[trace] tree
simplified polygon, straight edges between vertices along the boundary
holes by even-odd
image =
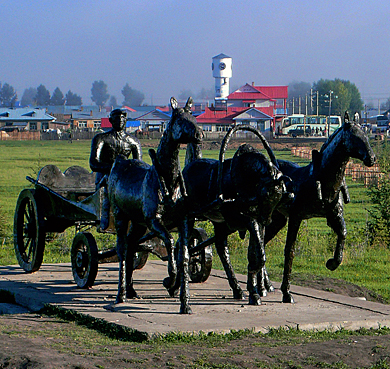
[[[189,89],[184,89],[186,90],[181,90],[180,94],[178,95],[178,99],[183,100],[187,101],[186,100],[191,96],[191,97],[194,96],[193,92]]]
[[[1,83],[0,86],[0,102],[1,106],[8,107],[12,107],[14,106],[16,101],[17,101],[17,94],[15,90],[12,86],[7,83],[3,83],[5,84],[1,86]]]
[[[386,111],[386,110],[390,109],[390,98],[389,98],[385,101],[387,102],[382,103],[380,106],[380,107],[382,111]]]
[[[121,92],[123,94],[124,98],[123,105],[132,106],[140,106],[145,98],[144,94],[141,92],[137,90],[131,88],[128,83],[126,83]]]
[[[36,102],[38,106],[48,106],[50,103],[50,93],[46,88],[43,84],[39,85],[37,89]]]
[[[308,107],[311,106],[309,101],[307,100],[306,96],[310,96],[311,83],[300,81],[294,81],[289,83],[288,88],[288,98],[291,109],[291,113],[295,113],[292,111],[293,105],[295,111],[300,111],[301,113],[305,113],[307,107],[309,113],[310,113],[310,109]],[[299,103],[301,104],[299,107]]]
[[[57,87],[56,88],[54,91],[50,100],[50,105],[57,106],[64,105],[65,103],[65,101],[64,96],[61,90]]]
[[[114,107],[118,106],[117,100],[115,96],[111,96],[109,102],[109,106]]]
[[[288,97],[289,99],[303,97],[310,94],[311,86],[311,84],[307,82],[299,81],[301,82],[295,81],[292,82],[288,84]]]
[[[204,88],[203,87],[197,96],[198,99],[202,100],[206,100],[213,99],[214,97],[214,89],[212,88],[208,89]],[[188,99],[188,96],[187,97]]]
[[[97,106],[102,107],[104,106],[110,95],[107,92],[107,85],[101,80],[97,81],[94,81],[91,90],[91,98],[92,100]]]
[[[82,98],[78,95],[69,90],[66,94],[65,97],[65,101],[66,101],[65,105],[68,106],[75,106],[82,105]]]
[[[331,80],[326,80],[322,79],[313,84],[313,89],[318,91],[319,99],[319,115],[327,115],[331,114],[343,115],[346,110],[353,114],[355,111],[360,112],[363,108],[363,102],[359,91],[355,84],[354,84],[349,81],[339,79]]]
[[[25,88],[21,101],[21,106],[25,107],[28,106],[34,106],[36,105],[36,101],[37,89],[33,87],[31,87],[26,89]]]

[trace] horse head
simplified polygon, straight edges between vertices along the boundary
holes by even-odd
[[[366,133],[362,128],[359,123],[360,118],[358,113],[355,113],[353,121],[350,121],[349,116],[347,111],[344,116],[344,123],[341,128],[343,131],[344,144],[348,152],[351,157],[356,158],[362,160],[365,165],[369,167],[373,166],[376,160],[376,158],[372,148],[371,148],[368,137]]]
[[[173,97],[171,97],[170,101],[172,109],[172,115],[167,127],[166,131],[171,132],[172,137],[174,141],[185,144],[189,143],[193,143],[198,144],[202,141],[203,135],[203,131],[197,124],[196,118],[192,114],[191,108],[193,103],[192,97],[189,97],[184,108],[179,107],[177,100]]]

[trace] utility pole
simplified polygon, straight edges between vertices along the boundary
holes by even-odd
[[[328,114],[330,118],[331,113],[331,109],[332,97],[333,92],[331,89],[329,92],[329,114]]]
[[[305,114],[307,117],[308,113],[308,96],[306,92],[305,99]]]
[[[310,114],[313,115],[313,90],[311,87],[310,92]]]

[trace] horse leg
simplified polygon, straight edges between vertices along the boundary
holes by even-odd
[[[345,221],[343,215],[343,205],[340,197],[337,204],[327,215],[327,223],[333,230],[337,235],[337,242],[333,257],[327,261],[326,266],[329,270],[335,270],[342,262],[344,246],[347,232]]]
[[[178,246],[179,246],[177,262],[178,268],[178,275],[180,275],[180,299],[181,301],[180,314],[192,314],[192,311],[189,305],[189,300],[190,296],[189,289],[189,273],[188,269],[189,265],[189,252],[188,248],[189,234],[189,229],[190,229],[188,220],[187,219],[182,222],[179,228],[179,239]]]
[[[170,292],[175,285],[177,273],[177,269],[174,252],[174,242],[173,238],[163,224],[158,221],[159,220],[155,218],[150,221],[149,228],[154,231],[159,238],[164,242],[167,251],[168,257],[168,271],[169,277],[166,277],[163,282],[164,287]]]
[[[229,253],[227,245],[227,240],[228,232],[224,223],[214,223],[215,239],[215,245],[216,249],[224,268],[226,274],[228,278],[229,284],[233,291],[233,299],[244,300],[244,293],[236,277],[232,266],[230,260]]]
[[[146,231],[146,227],[136,224],[132,221],[127,237],[126,267],[126,298],[132,299],[133,298],[139,298],[139,297],[134,289],[133,284],[133,273],[134,269],[133,266],[135,253],[137,252],[139,239],[144,235]]]
[[[124,302],[125,298],[126,288],[126,270],[125,265],[127,246],[126,241],[126,237],[128,222],[124,220],[120,219],[115,216],[115,225],[117,236],[116,249],[119,260],[119,272],[118,291],[116,299],[116,304]]]
[[[265,227],[264,244],[265,245],[276,236],[281,229],[286,225],[287,221],[287,217],[276,211],[272,214],[272,223]],[[258,291],[261,297],[265,297],[267,294],[267,292],[274,292],[274,288],[270,280],[265,265],[257,275],[258,285]]]
[[[284,253],[285,258],[284,265],[283,282],[282,280],[281,290],[283,294],[282,303],[294,303],[294,300],[289,290],[290,288],[290,281],[293,261],[294,257],[295,245],[297,236],[301,222],[301,219],[295,219],[290,217],[289,221],[285,248]]]
[[[264,249],[264,227],[256,221],[251,220],[248,225],[250,236],[248,251],[248,270],[247,289],[249,293],[249,305],[261,305],[261,300],[257,284],[257,275],[265,265],[266,259]]]

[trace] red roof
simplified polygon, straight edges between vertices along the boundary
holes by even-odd
[[[265,100],[284,99],[288,99],[288,86],[255,86],[247,84],[246,85],[235,91],[228,96],[228,100]],[[249,90],[252,92],[247,92],[239,91],[245,87]]]
[[[233,118],[239,115],[245,111],[252,109],[256,109],[272,117],[274,113],[274,109],[271,105],[271,107],[228,107],[227,110],[215,110],[212,108],[206,107],[205,112],[196,118],[198,123],[209,124],[213,123],[216,124],[230,124],[234,123]]]
[[[131,112],[135,112],[137,111],[125,105],[122,107],[122,108],[127,110]]]

